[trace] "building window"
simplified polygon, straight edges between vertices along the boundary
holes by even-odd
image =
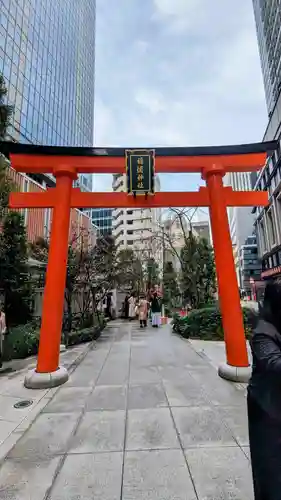
[[[133,240],[127,240],[127,244],[129,245],[133,245]]]
[[[269,244],[271,248],[276,242],[276,233],[274,217],[273,210],[271,209],[267,211],[268,228]]]
[[[260,237],[261,249],[261,253],[265,253],[266,251],[266,246],[267,248],[266,242],[266,238],[264,222],[262,220],[260,223]]]
[[[128,225],[132,225],[133,224],[133,220],[128,220],[127,223]]]
[[[124,213],[124,211],[122,210],[120,211],[116,214],[114,218],[116,219],[123,215]]]
[[[281,194],[279,194],[279,195],[276,199],[276,205],[277,215],[277,219],[279,223],[279,229],[281,233]]]

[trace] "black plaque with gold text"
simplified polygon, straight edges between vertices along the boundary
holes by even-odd
[[[155,156],[155,150],[126,150],[126,161],[127,183],[127,190],[128,194],[144,195],[147,194],[154,194],[154,178]]]

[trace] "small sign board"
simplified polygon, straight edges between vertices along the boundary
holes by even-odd
[[[127,190],[128,194],[143,195],[150,194],[154,194],[155,154],[155,150],[126,150],[126,161],[127,183]]]

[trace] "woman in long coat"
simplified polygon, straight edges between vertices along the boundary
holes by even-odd
[[[159,328],[157,327],[161,326],[161,300],[157,292],[154,292],[154,293],[151,300],[152,323],[152,327]]]
[[[142,328],[147,326],[148,308],[148,304],[149,304],[144,295],[141,295],[140,300],[138,306],[138,312],[140,324],[141,329]]]
[[[268,283],[265,290],[264,301],[260,319],[252,337],[251,346],[253,357],[253,365],[252,376],[248,388],[248,414],[250,447],[253,477],[255,500],[281,500],[281,279]]]
[[[128,304],[129,302],[129,319],[131,320],[135,319],[136,313],[136,301],[134,295],[132,294],[129,299]]]

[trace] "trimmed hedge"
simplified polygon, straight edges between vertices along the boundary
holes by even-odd
[[[30,356],[38,354],[39,338],[39,330],[37,325],[33,323],[28,323],[28,324],[15,327],[6,335],[4,342],[4,355],[3,357],[4,361],[9,361],[13,359],[23,359]],[[82,343],[90,342],[99,338],[107,322],[102,318],[100,326],[93,326],[79,330],[73,330],[68,335],[68,346],[73,346]]]
[[[186,338],[206,340],[223,340],[224,336],[223,331],[221,314],[219,308],[213,306],[191,311],[186,317],[180,317],[178,314],[174,315],[172,324],[173,326],[173,331]],[[248,308],[243,308],[244,325],[245,329],[246,337],[249,338],[256,324],[257,318],[257,314],[252,310]]]
[[[69,336],[68,337],[68,346],[71,346],[76,345],[82,343],[90,342],[94,340],[96,340],[100,337],[106,323],[104,322],[102,327],[91,327],[80,330],[70,332]]]
[[[10,332],[5,336],[4,343],[4,351],[3,358],[5,361],[9,361],[12,359],[21,359],[37,354],[38,350],[39,342],[39,331],[33,323],[28,324],[15,327],[11,328]]]

